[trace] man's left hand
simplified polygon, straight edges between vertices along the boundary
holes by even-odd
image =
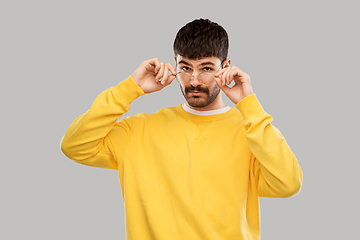
[[[236,104],[241,100],[246,97],[254,93],[250,79],[249,75],[238,68],[234,66],[228,67],[220,70],[215,76],[215,81],[219,87],[234,104]],[[235,84],[231,88],[229,86],[233,80]]]

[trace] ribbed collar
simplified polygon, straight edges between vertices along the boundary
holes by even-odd
[[[228,106],[226,106],[226,107],[214,110],[202,111],[196,110],[189,107],[184,103],[183,102],[182,107],[183,109],[188,112],[197,115],[202,116],[206,116],[218,114],[224,113],[230,110],[232,108]]]
[[[229,107],[229,108],[230,109],[225,112],[217,114],[202,116],[204,115],[199,115],[192,113],[188,112],[183,108],[182,104],[179,105],[175,107],[175,108],[177,112],[185,118],[189,119],[190,120],[200,122],[204,122],[215,121],[225,119],[230,117],[237,113],[239,113],[239,111],[233,107]]]

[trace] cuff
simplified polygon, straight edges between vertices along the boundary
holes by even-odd
[[[241,100],[236,104],[236,108],[239,109],[245,121],[246,121],[254,117],[257,117],[263,113],[264,113],[264,109],[263,108],[256,97],[255,93],[246,97]]]
[[[111,90],[116,98],[117,98],[119,101],[121,97],[121,102],[125,104],[129,104],[134,100],[140,96],[145,94],[143,90],[135,83],[131,77],[130,75],[129,77],[121,82],[116,86],[111,87]]]

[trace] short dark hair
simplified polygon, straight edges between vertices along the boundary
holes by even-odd
[[[227,59],[229,44],[228,35],[226,31],[223,27],[218,24],[207,19],[197,19],[188,23],[179,30],[174,41],[173,49],[175,54],[175,56],[180,55],[192,59],[199,59],[205,57],[218,57],[222,62]]]

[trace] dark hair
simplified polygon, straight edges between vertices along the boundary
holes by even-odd
[[[205,57],[218,57],[222,62],[227,59],[229,44],[228,35],[225,29],[221,26],[207,19],[196,19],[182,27],[178,32],[174,41],[173,49],[175,54],[175,56],[180,55],[192,59],[199,59]]]

